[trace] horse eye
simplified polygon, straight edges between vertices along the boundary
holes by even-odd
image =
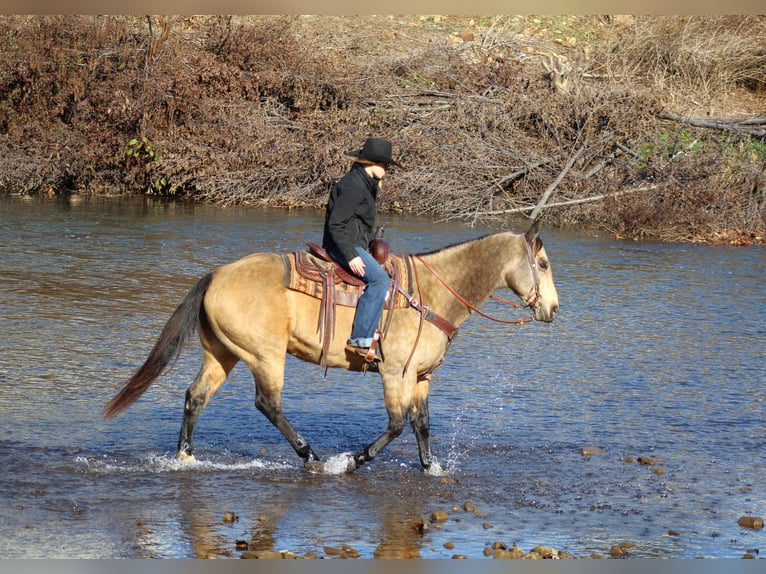
[[[549,266],[548,260],[542,259],[539,262],[539,268],[542,270],[547,270]]]

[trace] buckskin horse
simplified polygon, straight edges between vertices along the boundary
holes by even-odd
[[[240,359],[246,363],[255,378],[255,406],[281,432],[312,473],[325,470],[320,458],[283,413],[281,398],[287,353],[315,364],[355,371],[377,370],[382,379],[388,426],[375,440],[343,462],[348,473],[371,460],[404,430],[408,416],[418,445],[420,463],[427,472],[436,461],[430,448],[428,398],[431,373],[440,365],[459,326],[474,313],[508,324],[535,320],[549,322],[556,316],[559,304],[550,264],[534,222],[525,233],[497,232],[424,254],[396,256],[405,264],[407,278],[394,278],[383,318],[379,350],[383,360],[372,364],[345,349],[355,310],[352,304],[342,304],[344,281],[326,279],[335,272],[314,262],[324,282],[319,294],[310,294],[289,285],[298,252],[289,256],[260,252],[219,267],[199,280],[170,317],[145,362],[104,407],[104,417],[111,418],[136,401],[179,356],[186,341],[197,330],[201,344],[204,363],[186,392],[177,458],[193,460],[193,433],[200,413]],[[510,288],[533,314],[515,319],[495,319],[477,308],[499,288]],[[522,305],[498,298],[517,307]]]

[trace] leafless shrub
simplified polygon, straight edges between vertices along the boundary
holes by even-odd
[[[763,17],[642,17],[587,54],[574,49],[555,58],[539,37],[524,46],[526,20],[495,18],[485,36],[468,43],[427,22],[372,16],[370,20],[306,17],[4,17],[0,18],[0,134],[7,146],[0,164],[0,187],[16,192],[41,190],[45,186],[94,192],[144,192],[220,203],[323,208],[330,184],[348,168],[347,152],[372,134],[390,138],[406,169],[395,171],[386,182],[381,208],[469,220],[530,212],[553,182],[561,178],[545,217],[566,225],[598,225],[621,234],[674,237],[686,229],[688,238],[723,226],[763,231],[763,151],[743,134],[721,134],[660,119],[660,113],[685,99],[713,98],[724,89],[764,90]],[[553,90],[544,63],[558,60],[573,74],[565,92]],[[646,189],[590,203],[588,199],[635,189]],[[609,27],[608,20],[590,22]]]

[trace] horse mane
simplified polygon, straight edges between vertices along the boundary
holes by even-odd
[[[430,251],[413,254],[417,256],[426,256],[442,252],[472,243],[481,241],[489,237],[495,236],[506,232],[491,232],[480,236],[456,242]],[[511,232],[517,235],[523,236],[523,233]],[[538,239],[542,247],[542,241],[538,238]]]

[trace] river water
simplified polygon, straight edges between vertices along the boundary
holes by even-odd
[[[217,266],[255,251],[289,252],[321,237],[321,213],[202,206],[148,200],[89,199],[81,203],[0,198],[0,555],[4,558],[151,558],[240,557],[242,547],[328,556],[345,546],[349,555],[372,557],[485,558],[485,549],[498,541],[528,551],[541,543],[580,557],[607,555],[613,546],[628,542],[628,558],[739,558],[766,548],[766,532],[738,526],[739,516],[766,516],[764,360],[766,353],[766,250],[620,241],[604,236],[543,231],[562,307],[554,323],[508,327],[475,316],[465,323],[432,384],[430,405],[434,451],[447,476],[428,476],[420,470],[415,441],[409,428],[373,461],[352,475],[309,475],[282,436],[254,408],[251,374],[240,364],[201,415],[196,435],[198,462],[180,463],[173,458],[181,419],[184,392],[199,368],[198,347],[190,345],[172,371],[124,413],[110,422],[101,419],[102,406],[146,356],[165,321],[198,277]],[[319,454],[329,457],[357,449],[378,435],[387,424],[377,375],[330,371],[289,359],[284,396],[286,413]],[[387,234],[396,251],[425,252],[492,230],[414,218],[389,217]],[[432,524],[430,515],[446,509],[450,519]],[[481,309],[499,315],[506,311],[490,301]]]

